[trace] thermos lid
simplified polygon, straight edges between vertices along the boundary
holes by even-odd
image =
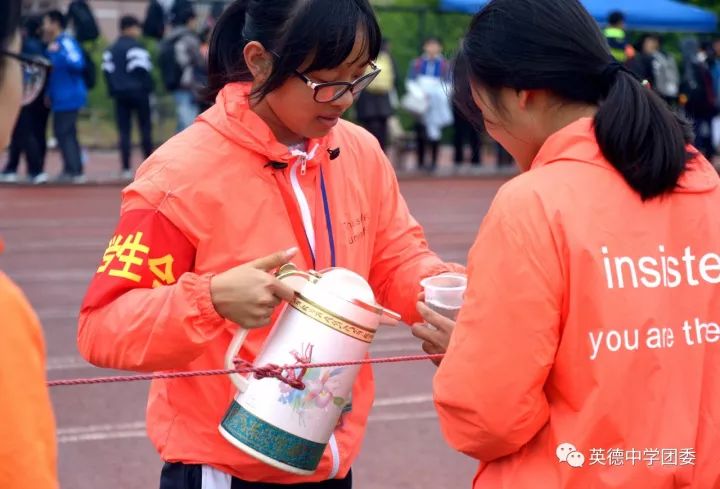
[[[356,306],[382,316],[382,322],[392,324],[397,322],[401,319],[400,315],[377,304],[371,287],[363,277],[355,272],[344,268],[330,268],[318,273],[314,271],[306,272],[299,271],[293,264],[287,264],[279,270],[278,277],[283,279],[301,276],[305,277],[299,282],[292,280],[287,280],[288,284],[301,294],[302,286],[308,280],[324,293],[336,296]]]

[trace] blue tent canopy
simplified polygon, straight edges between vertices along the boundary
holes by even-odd
[[[717,28],[717,17],[713,13],[698,7],[671,0],[580,0],[598,22],[602,25],[606,24],[609,14],[613,11],[618,10],[623,12],[626,18],[626,26],[628,30],[652,31],[661,32],[715,32]],[[484,0],[441,0],[440,7],[441,11],[452,12],[475,13],[488,2]]]

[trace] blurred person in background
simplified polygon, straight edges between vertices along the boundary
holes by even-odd
[[[74,37],[80,44],[90,41],[96,41],[100,36],[100,30],[97,21],[90,5],[86,0],[73,0],[68,7],[67,15],[68,26],[72,31]]]
[[[47,183],[48,177],[44,170],[46,151],[47,147],[46,141],[49,110],[44,101],[47,77],[43,77],[44,81],[41,92],[35,99],[22,108],[12,135],[11,143],[8,152],[8,161],[0,177],[1,182],[15,182],[20,181],[17,173],[21,157],[24,153],[27,164],[27,175],[30,182],[34,184]],[[32,58],[44,58],[45,47],[41,39],[41,18],[37,16],[30,16],[25,21],[23,29],[22,54]]]
[[[0,393],[0,488],[5,489],[57,489],[57,447],[54,416],[46,383],[45,348],[42,330],[37,317],[23,293],[5,274],[0,271]],[[5,148],[22,104],[29,104],[41,93],[48,65],[21,53],[20,13],[22,0],[3,0],[0,4],[0,148]],[[3,247],[0,241],[0,253]]]
[[[619,62],[623,63],[634,56],[635,50],[627,40],[625,29],[625,15],[620,11],[615,11],[610,13],[608,20],[608,26],[604,29],[603,33],[610,48],[611,55]]]
[[[175,102],[177,119],[176,131],[180,132],[190,126],[200,112],[197,97],[198,82],[196,78],[197,70],[204,69],[206,62],[201,52],[201,40],[196,31],[197,25],[197,18],[192,5],[174,6],[171,16],[172,29],[166,36],[161,45],[160,52],[160,69],[166,89],[172,93]]]
[[[417,83],[427,102],[427,110],[418,119],[415,125],[417,150],[418,168],[433,172],[436,168],[438,159],[439,147],[443,128],[452,123],[452,113],[449,101],[447,97],[447,84],[450,79],[450,64],[443,54],[443,46],[439,38],[429,37],[423,44],[423,55],[412,60],[408,73],[408,83]],[[429,146],[431,159],[428,167],[425,166],[428,146]]]
[[[627,68],[638,76],[642,80],[647,80],[651,87],[655,87],[654,55],[659,51],[659,39],[655,36],[651,34],[643,34],[639,39],[634,47],[636,54],[630,59],[626,63]]]
[[[139,41],[142,34],[141,22],[133,16],[123,16],[120,21],[120,38],[103,55],[102,69],[106,80],[110,96],[114,99],[116,120],[119,134],[119,145],[122,167],[120,176],[124,179],[132,179],[133,175],[131,167],[132,132],[132,116],[137,116],[141,139],[141,144],[145,158],[149,157],[153,150],[150,98],[154,90],[154,84],[152,76],[152,64],[150,54]]]
[[[195,75],[194,75],[196,87],[196,100],[201,113],[211,107],[214,102],[202,96],[208,85],[208,66],[210,39],[212,32],[212,27],[206,26],[201,32],[199,36],[200,42],[200,53],[204,63],[200,66],[195,67]]]
[[[382,47],[375,64],[381,70],[371,85],[366,88],[360,95],[355,105],[358,123],[377,138],[382,149],[386,151],[388,144],[388,120],[394,113],[391,96],[395,88],[396,74],[393,61],[389,52],[387,40],[383,40]]]
[[[720,38],[716,38],[711,41],[708,50],[708,62],[713,82],[713,90],[715,97],[715,102],[718,113],[720,113]],[[717,114],[712,120],[712,144],[716,154],[720,153],[720,114]]]
[[[714,152],[711,131],[712,120],[717,113],[716,98],[711,71],[708,62],[708,55],[696,38],[690,37],[681,40],[681,49],[683,57],[680,91],[684,113],[693,121],[695,137],[695,145],[708,159],[712,159]]]
[[[453,138],[454,150],[454,162],[456,169],[460,169],[465,161],[465,148],[466,142],[470,145],[471,151],[471,164],[475,167],[479,167],[481,162],[481,143],[479,130],[471,124],[457,107],[453,103],[452,107],[453,113],[453,124],[454,134]],[[456,66],[457,60],[456,57],[451,64]],[[461,49],[463,40],[462,38],[459,43]]]
[[[52,111],[54,132],[63,160],[63,170],[56,180],[77,183],[85,183],[80,144],[78,140],[77,123],[80,109],[86,105],[88,93],[84,78],[85,58],[77,41],[65,31],[67,24],[66,18],[59,10],[53,10],[44,15],[43,22],[43,33],[47,47],[46,54],[53,66],[48,83],[48,97]]]
[[[677,107],[680,82],[680,75],[677,63],[673,55],[663,50],[663,38],[658,35],[654,35],[658,43],[658,48],[652,54],[652,62],[654,83],[653,88],[671,107]]]

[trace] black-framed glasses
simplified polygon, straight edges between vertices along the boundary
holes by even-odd
[[[308,87],[314,90],[314,100],[319,103],[327,103],[335,101],[339,99],[349,91],[356,97],[377,77],[381,70],[371,61],[369,65],[372,71],[351,82],[334,82],[318,83],[313,81],[302,73],[296,70],[295,73]]]
[[[47,75],[51,67],[51,63],[43,57],[29,56],[4,50],[0,50],[0,55],[7,56],[20,62],[22,70],[23,82],[23,93],[22,104],[26,105],[34,101],[41,92],[44,86]]]

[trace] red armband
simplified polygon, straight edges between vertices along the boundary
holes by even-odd
[[[168,218],[157,210],[133,210],[123,214],[113,236],[110,241],[90,286],[83,305],[83,309],[102,307],[129,290],[137,288],[152,288],[174,284],[182,274],[193,269],[195,254],[195,248],[183,233]]]

